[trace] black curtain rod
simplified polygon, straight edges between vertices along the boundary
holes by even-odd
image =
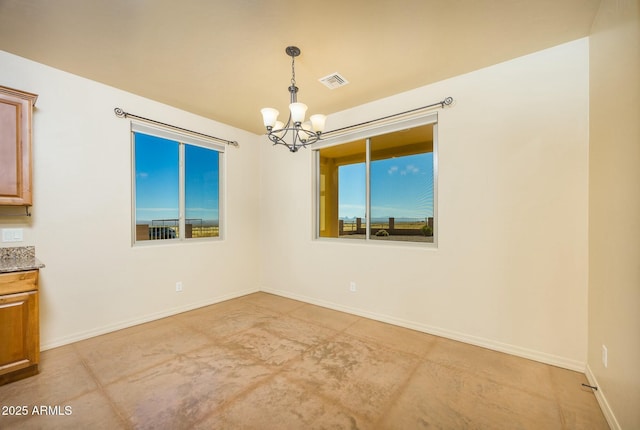
[[[446,97],[445,99],[439,102],[420,107],[402,112],[382,117],[375,119],[352,125],[340,128],[323,133],[322,136],[324,137],[329,134],[350,129],[359,127],[388,119],[418,111],[425,109],[431,108],[437,106],[443,107],[447,105],[451,105],[453,102],[453,97]]]
[[[162,122],[147,118],[136,115],[126,112],[122,109],[118,107],[114,109],[115,115],[121,118],[132,118],[150,123],[189,133],[195,135],[218,141],[226,144],[235,146],[239,147],[238,141],[232,141],[220,138],[191,130],[168,124]]]

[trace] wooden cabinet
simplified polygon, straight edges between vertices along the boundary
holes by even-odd
[[[4,273],[0,274],[0,385],[37,374],[39,359],[39,311],[38,270]]]
[[[30,206],[32,202],[32,113],[37,95],[0,86],[0,205],[13,205]]]

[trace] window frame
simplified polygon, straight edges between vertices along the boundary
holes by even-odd
[[[325,139],[313,145],[312,163],[313,167],[313,223],[312,240],[320,242],[337,242],[351,244],[382,244],[382,246],[396,246],[419,247],[427,249],[437,249],[439,233],[438,198],[438,167],[439,163],[438,150],[438,112],[431,112],[411,116],[403,119],[371,125],[356,128]],[[371,209],[370,180],[371,157],[370,150],[370,139],[386,134],[401,131],[410,128],[433,124],[433,242],[427,242],[392,240],[374,240],[370,238]],[[366,142],[365,149],[366,194],[365,201],[366,224],[365,229],[366,234],[364,240],[350,240],[337,237],[320,237],[320,150],[364,139]]]
[[[225,154],[226,146],[215,141],[191,135],[186,132],[179,132],[158,126],[153,126],[135,121],[131,121],[130,133],[131,145],[131,238],[132,246],[149,246],[208,241],[219,241],[225,239],[226,200],[225,183],[226,159]],[[177,142],[179,154],[178,159],[178,185],[179,191],[178,224],[179,237],[159,240],[136,240],[136,179],[135,132]],[[191,238],[184,237],[186,218],[185,195],[186,191],[185,170],[185,149],[186,145],[198,146],[218,152],[218,236]]]

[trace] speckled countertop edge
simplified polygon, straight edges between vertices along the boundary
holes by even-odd
[[[46,266],[35,257],[35,246],[26,246],[24,247],[4,247],[0,248],[0,273],[14,272],[39,269]]]

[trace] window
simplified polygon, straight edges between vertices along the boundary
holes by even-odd
[[[134,243],[161,240],[185,240],[220,237],[221,218],[220,213],[221,169],[224,147],[219,145],[185,135],[145,126],[133,123],[134,210]]]
[[[433,243],[436,225],[434,134],[436,123],[430,123],[390,132],[316,150],[317,182],[317,237],[326,237],[361,240],[388,241],[400,241]]]

